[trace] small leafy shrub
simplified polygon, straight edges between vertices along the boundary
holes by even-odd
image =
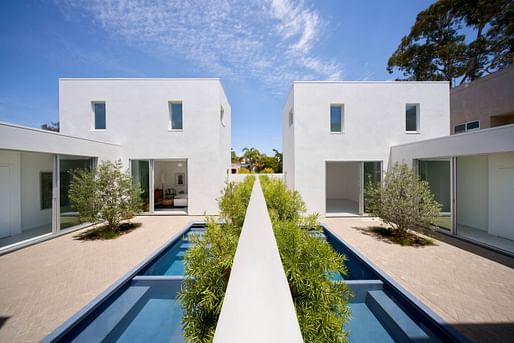
[[[344,262],[344,256],[337,253],[326,241],[311,235],[308,230],[317,228],[318,215],[303,217],[305,205],[299,193],[288,189],[282,181],[262,176],[260,179],[273,226],[276,240],[295,306],[304,342],[347,342],[347,333],[343,331],[344,325],[350,316],[348,301],[351,296],[350,290],[346,284],[331,281],[329,275],[333,273],[347,274]]]
[[[244,167],[240,167],[242,168],[239,168],[238,173],[241,174],[250,174],[250,170]]]
[[[290,190],[287,187],[280,179],[261,176],[260,179],[267,205],[272,221],[276,221],[280,220],[298,222],[302,218],[302,214],[307,210],[299,192]]]
[[[72,207],[76,209],[79,214],[79,221],[84,222],[97,223],[106,222],[106,227],[110,230],[118,230],[120,224],[122,220],[131,218],[142,210],[141,190],[138,185],[134,185],[129,175],[122,171],[122,162],[119,160],[114,163],[110,161],[102,161],[96,169],[91,171],[80,169],[72,172],[72,178],[69,191],[69,197]]]
[[[383,187],[379,184],[369,184],[365,195],[368,206],[369,214],[379,217],[388,225],[389,225],[397,236],[402,237],[406,236],[409,230],[425,226],[429,226],[439,214],[442,206],[435,199],[429,188],[429,184],[425,181],[420,180],[414,172],[410,170],[406,164],[400,164],[396,163],[388,173],[386,174]]]
[[[187,342],[208,342],[212,341],[223,302],[240,233],[255,178],[250,176],[240,183],[228,183],[221,196],[218,200],[222,224],[217,223],[212,219],[207,219],[207,227],[203,237],[192,238],[193,247],[189,249],[185,257],[185,277],[181,291],[178,296],[178,300],[182,305],[184,313],[183,319],[184,337]]]
[[[265,174],[273,174],[274,172],[273,168],[268,167],[263,169],[260,172],[260,173]]]

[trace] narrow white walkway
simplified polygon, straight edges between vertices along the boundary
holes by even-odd
[[[245,220],[239,240],[223,305],[214,338],[214,343],[248,342],[278,342],[299,343],[303,341],[292,298],[279,253],[260,183],[258,178],[256,178],[247,210]]]

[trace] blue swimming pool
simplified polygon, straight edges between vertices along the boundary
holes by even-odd
[[[184,254],[192,246],[191,237],[195,235],[203,235],[205,224],[197,222],[190,225],[173,237],[168,243],[145,260],[141,264],[49,335],[42,342],[183,342],[183,333],[181,323],[183,312],[176,299],[184,277]],[[325,239],[339,252],[347,257],[348,275],[343,279],[339,274],[331,276],[334,282],[346,282],[351,288],[354,294],[349,305],[352,311],[352,316],[345,329],[351,331],[350,342],[397,342],[420,341],[432,342],[449,341],[458,342],[460,337],[443,328],[444,323],[435,321],[415,302],[409,301],[413,297],[404,294],[386,277],[334,234],[325,226],[323,232],[317,234],[320,239]]]

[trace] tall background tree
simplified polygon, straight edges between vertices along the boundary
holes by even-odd
[[[402,38],[400,45],[389,59],[387,69],[390,74],[397,69],[403,73],[403,80],[445,80],[450,81],[452,86],[474,80],[512,64],[514,57],[514,0],[439,0],[428,8],[419,13],[409,34]]]

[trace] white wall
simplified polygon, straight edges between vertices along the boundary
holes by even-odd
[[[44,225],[51,225],[52,217],[52,208],[41,210],[41,195],[40,172],[48,172],[52,173],[52,165],[53,155],[48,154],[21,152],[21,185],[20,189],[21,197],[21,224],[22,230],[26,230]]]
[[[218,214],[218,209],[216,200],[224,186],[230,166],[230,147],[231,109],[219,79],[60,79],[60,113],[61,131],[66,134],[92,139],[114,142],[120,145],[122,161],[128,166],[129,159],[187,159],[188,163],[189,200],[188,213],[193,215],[210,214]],[[181,101],[183,105],[183,131],[168,131],[170,117],[168,104],[173,101]],[[93,114],[91,101],[104,101],[106,105],[106,130],[91,130]],[[223,105],[225,115],[224,126],[220,120],[220,109]]]
[[[9,195],[0,197],[6,202],[0,203],[0,207],[10,209],[5,213],[9,213],[9,218],[3,218],[2,223],[2,227],[0,227],[0,237],[21,233],[21,207],[20,184],[20,152],[3,150],[0,150],[0,166],[9,168],[9,173],[8,180],[1,180],[2,188],[0,192]]]
[[[358,202],[360,193],[360,162],[333,162],[327,163],[326,176],[326,193],[327,199],[347,199]]]
[[[289,93],[284,106],[282,116],[282,132],[283,146],[282,145],[283,152],[283,169],[284,179],[286,184],[289,188],[294,189],[295,181],[295,176],[294,163],[295,159],[294,140],[294,130],[296,117],[294,111],[294,93],[292,87]],[[291,126],[289,124],[289,112],[293,109],[293,122]]]
[[[489,200],[488,198],[489,194],[488,155],[478,155],[474,156],[459,157],[457,161],[457,195],[458,199],[457,206],[457,223],[482,230],[487,231],[489,226]]]
[[[384,167],[389,166],[390,146],[449,134],[449,86],[447,82],[296,82],[293,84],[295,121],[294,126],[294,188],[300,192],[306,203],[309,212],[325,213],[325,161],[384,161]],[[420,103],[420,133],[405,133],[405,107],[407,103]],[[344,133],[329,133],[330,104],[344,104]],[[284,164],[291,159],[290,153],[284,145]],[[283,123],[286,123],[288,110],[283,111]]]
[[[513,219],[514,209],[514,152],[509,153],[495,154],[489,155],[489,234],[496,235],[514,240],[514,223]]]
[[[233,182],[239,182],[243,181],[249,176],[259,177],[260,176],[265,176],[271,178],[276,178],[282,180],[284,180],[284,174],[278,173],[272,173],[270,174],[229,174],[228,179],[228,181]]]

